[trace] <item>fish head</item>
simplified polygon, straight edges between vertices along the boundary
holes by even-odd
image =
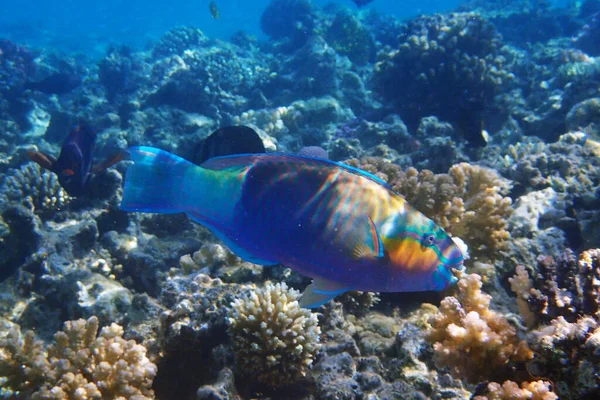
[[[444,230],[424,215],[414,209],[407,209],[404,213],[399,213],[388,219],[381,227],[382,242],[389,259],[391,269],[409,275],[419,276],[423,279],[419,282],[414,282],[415,290],[432,290],[437,291],[442,290],[456,283],[457,279],[452,270],[459,270],[463,268],[464,257],[460,249]]]

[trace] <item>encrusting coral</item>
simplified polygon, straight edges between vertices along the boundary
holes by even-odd
[[[95,316],[87,320],[66,321],[64,325],[64,330],[55,334],[54,343],[47,347],[37,340],[32,330],[22,336],[17,326],[11,327],[0,341],[0,385],[3,391],[20,399],[98,399],[137,400],[154,399],[154,394],[151,388],[158,369],[146,356],[146,348],[132,340],[126,341],[122,336],[124,332],[122,327],[114,323],[102,329],[98,336],[99,322]]]
[[[320,329],[316,315],[309,310],[301,308],[298,303],[299,292],[288,288],[285,283],[272,284],[268,282],[264,288],[250,293],[232,303],[229,315],[229,330],[233,343],[233,349],[236,355],[236,363],[240,373],[245,376],[251,377],[262,383],[274,387],[292,383],[305,376],[314,359],[319,346]]]
[[[435,362],[440,367],[447,367],[453,375],[464,378],[472,382],[497,378],[504,379],[510,371],[510,363],[524,362],[532,358],[532,353],[524,342],[519,339],[515,327],[509,323],[505,316],[489,309],[491,296],[481,291],[482,284],[481,277],[475,273],[461,277],[458,283],[459,292],[457,297],[447,297],[443,300],[437,313],[430,318],[429,322],[431,326],[426,335],[426,339],[433,344]]]
[[[498,251],[504,249],[510,236],[507,228],[508,224],[507,219],[512,214],[511,199],[504,195],[509,185],[493,170],[463,162],[452,166],[447,174],[435,174],[428,170],[417,171],[414,167],[402,172],[399,166],[378,157],[367,157],[360,160],[355,159],[346,161],[349,165],[361,168],[378,176],[388,182],[392,189],[403,196],[410,204],[430,218],[452,235],[461,238],[468,246],[471,257],[476,261],[490,261],[498,258]]]

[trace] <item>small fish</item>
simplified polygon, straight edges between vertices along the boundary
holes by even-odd
[[[126,211],[169,214],[184,212],[193,220],[207,227],[235,253],[246,261],[262,265],[282,264],[313,278],[313,283],[307,287],[300,301],[302,307],[318,307],[341,293],[351,290],[387,292],[439,291],[457,282],[452,269],[462,269],[463,255],[451,238],[431,220],[416,210],[379,178],[362,170],[328,160],[273,153],[212,158],[199,166],[160,149],[149,147],[134,147],[129,150],[133,163],[127,171],[121,208]]]
[[[266,151],[262,140],[256,131],[249,127],[240,125],[233,125],[220,128],[201,141],[195,148],[191,159],[196,164],[201,164],[211,158],[225,156],[245,154],[252,154],[265,153]],[[327,151],[318,146],[310,146],[302,148],[298,154],[308,157],[329,159]]]
[[[81,79],[78,75],[70,73],[57,73],[47,77],[40,81],[30,81],[24,84],[24,89],[30,89],[28,90],[38,91],[47,94],[63,94],[71,92],[81,84]]]
[[[211,1],[209,5],[209,9],[211,14],[214,19],[219,19],[219,11],[215,2],[213,1]]]
[[[359,7],[361,7],[366,5],[372,2],[374,0],[351,0]]]
[[[64,141],[59,157],[55,160],[52,156],[41,152],[28,152],[29,158],[44,168],[57,174],[59,183],[68,194],[74,197],[83,195],[90,180],[93,174],[104,170],[123,159],[125,153],[121,151],[99,164],[92,166],[94,147],[95,149],[96,132],[88,126],[84,124],[78,124],[71,132]]]

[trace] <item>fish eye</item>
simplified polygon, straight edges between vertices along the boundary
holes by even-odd
[[[433,233],[429,232],[431,233],[426,233],[423,237],[423,244],[427,246],[432,246],[436,244],[436,237]]]

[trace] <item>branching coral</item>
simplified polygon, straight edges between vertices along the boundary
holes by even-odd
[[[261,290],[254,291],[232,303],[229,320],[229,332],[232,338],[238,368],[242,374],[256,379],[260,382],[272,386],[279,386],[291,383],[303,377],[312,363],[319,347],[320,330],[316,315],[305,309],[299,307],[297,300],[299,293],[293,289],[289,289],[285,283],[268,284]]]
[[[141,400],[155,398],[151,386],[157,371],[155,365],[150,362],[146,356],[146,348],[130,340],[123,339],[123,328],[116,324],[103,328],[97,336],[99,323],[97,318],[93,317],[87,320],[69,321],[65,323],[64,330],[55,334],[53,343],[45,349],[43,343],[36,340],[33,332],[27,332],[22,338],[19,329],[14,326],[0,342],[0,374],[4,379],[2,386],[14,394],[17,398],[30,399],[123,399]]]
[[[36,163],[29,163],[16,170],[11,171],[5,180],[2,189],[2,195],[6,200],[21,203],[38,214],[45,213],[51,213],[65,206],[71,201],[71,197],[61,187],[55,174],[42,170]]]
[[[530,326],[535,322],[547,323],[559,316],[569,322],[573,322],[586,315],[598,317],[600,309],[600,249],[584,251],[578,259],[570,249],[563,254],[555,257],[542,255],[537,257],[537,267],[531,279],[523,266],[518,267],[515,276],[510,279],[511,287],[517,295],[518,302],[521,312]]]
[[[600,366],[600,329],[597,321],[589,317],[583,317],[572,323],[567,322],[563,317],[558,317],[548,325],[528,334],[528,344],[535,353],[535,357],[530,368],[536,374],[552,380],[555,384],[555,389],[561,399],[587,399],[600,398],[600,377],[598,373]]]
[[[491,297],[481,291],[482,284],[480,275],[470,274],[460,279],[458,283],[459,292],[457,297],[446,297],[441,303],[439,310],[430,320],[431,327],[426,334],[426,339],[433,344],[435,361],[438,366],[449,368],[451,373],[458,377],[463,377],[472,382],[493,378],[505,378],[509,372],[511,363],[525,362],[531,358],[532,354],[525,343],[519,340],[515,327],[511,325],[505,317],[489,308]]]
[[[557,257],[539,256],[536,271],[531,278],[524,266],[517,267],[516,275],[510,279],[512,290],[516,292],[520,311],[530,326],[540,323],[546,324],[528,333],[528,344],[536,354],[529,367],[536,375],[543,376],[554,381],[558,395],[563,399],[597,398],[600,394],[600,377],[597,372],[600,365],[600,330],[598,324],[600,297],[600,249],[584,251],[577,259],[571,250]]]
[[[492,382],[487,385],[487,391],[486,395],[475,396],[472,400],[557,400],[558,396],[551,390],[551,383],[544,381],[525,382],[521,384],[521,388],[516,382],[510,381],[506,381],[501,385],[495,382]]]
[[[504,248],[509,237],[507,219],[512,214],[511,199],[502,195],[507,191],[507,183],[493,170],[465,163],[454,165],[447,174],[434,174],[428,170],[418,171],[411,167],[404,173],[398,166],[388,162],[382,158],[370,157],[359,160],[351,160],[346,163],[375,174],[386,180],[395,191],[405,197],[408,202],[453,235],[462,238],[469,247],[469,251],[474,260],[487,261],[498,258],[498,251]]]

